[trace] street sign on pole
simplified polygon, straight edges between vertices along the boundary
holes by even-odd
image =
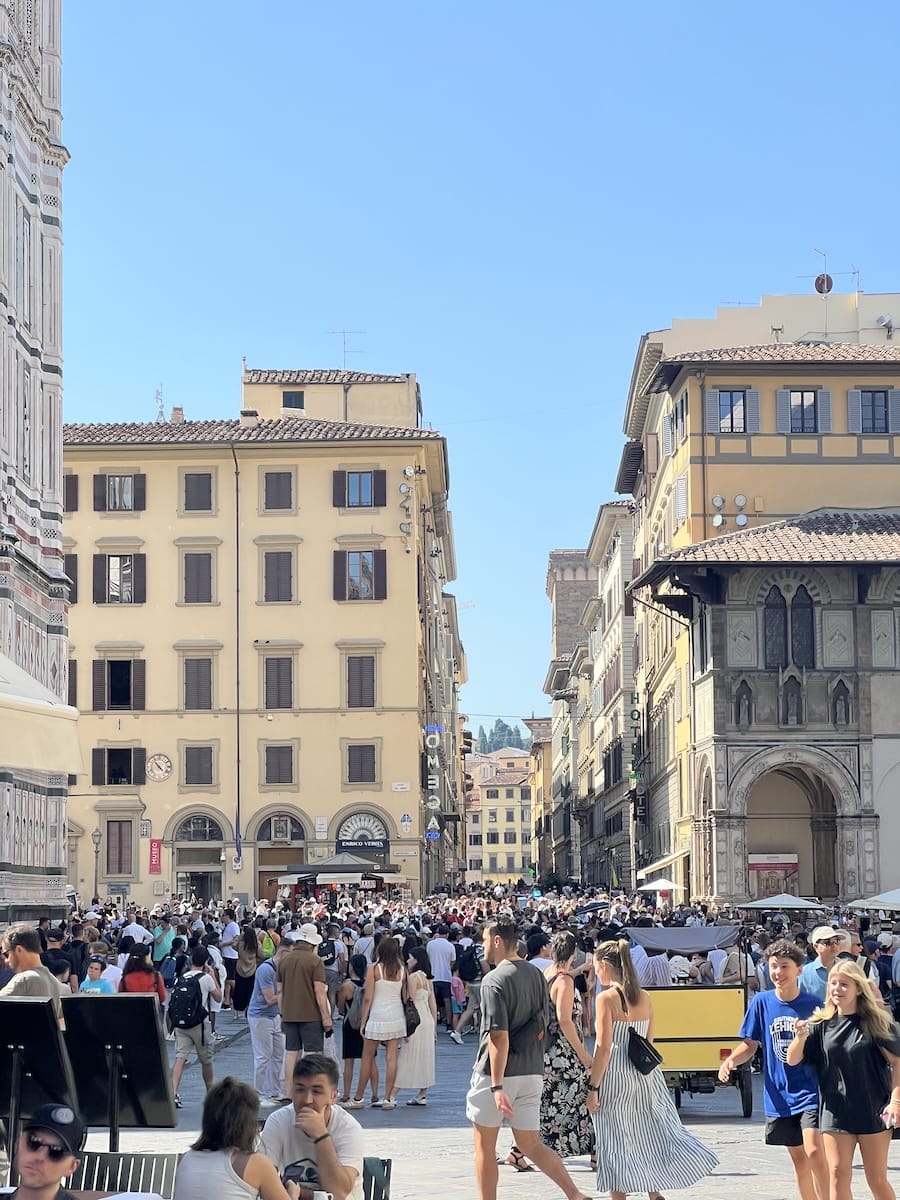
[[[435,840],[439,839],[441,835],[439,830],[426,830],[425,836],[427,840]]]

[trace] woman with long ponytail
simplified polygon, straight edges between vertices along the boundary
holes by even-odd
[[[715,1155],[683,1127],[659,1067],[644,1075],[632,1064],[628,1052],[630,1028],[653,1041],[653,1008],[651,998],[638,981],[627,938],[601,943],[595,950],[594,965],[601,990],[596,999],[596,1043],[589,1080],[588,1110],[595,1115],[597,1170],[597,1190],[610,1192],[612,1200],[625,1200],[626,1193],[646,1192],[651,1200],[662,1200],[662,1190],[688,1188],[712,1171],[719,1161]]]

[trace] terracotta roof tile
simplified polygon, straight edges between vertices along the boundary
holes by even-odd
[[[654,565],[688,563],[716,565],[770,563],[838,563],[876,564],[900,561],[900,508],[866,509],[819,509],[799,516],[733,533],[685,547],[657,560]]]
[[[766,364],[793,363],[873,363],[900,364],[900,345],[852,344],[828,342],[792,342],[690,351],[665,357],[663,363],[727,363]]]
[[[244,382],[250,384],[270,384],[293,385],[382,383],[407,383],[410,376],[403,374],[395,375],[379,374],[341,369],[301,369],[297,370],[259,369],[245,369],[243,376]]]
[[[226,443],[398,441],[438,440],[441,435],[431,430],[339,422],[297,417],[276,419],[260,419],[256,425],[242,425],[239,419],[170,422],[66,424],[64,428],[64,446]]]

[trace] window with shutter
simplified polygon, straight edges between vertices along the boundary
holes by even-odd
[[[189,786],[211,786],[213,782],[213,747],[209,745],[203,746],[185,746],[184,751],[184,785]]]
[[[347,660],[347,705],[351,708],[372,708],[375,704],[375,655],[348,655]]]
[[[889,426],[891,432],[900,432],[900,389],[890,389],[888,398],[889,406]]]
[[[77,587],[78,575],[78,554],[64,554],[64,572],[70,582],[69,599],[69,606],[74,605],[77,601],[78,585]]]
[[[105,784],[113,786],[130,785],[135,782],[133,768],[133,752],[131,748],[117,748],[111,747],[106,749],[106,771]]]
[[[291,471],[282,472],[266,471],[264,475],[264,510],[269,511],[276,511],[291,510],[293,506],[293,476]]]
[[[789,389],[776,389],[776,428],[779,433],[789,433],[791,430],[791,394]]]
[[[677,526],[681,524],[687,519],[688,501],[688,480],[687,475],[682,475],[676,480],[675,489],[675,518]]]
[[[67,687],[67,702],[70,707],[77,708],[77,660],[69,659],[68,664]]]
[[[362,744],[358,743],[347,746],[347,783],[376,783],[376,748],[374,744]]]
[[[105,841],[106,849],[106,875],[132,875],[134,866],[133,853],[133,820],[107,820]]]
[[[265,776],[264,783],[272,785],[284,785],[293,784],[294,778],[293,747],[289,745],[267,745],[265,749]]]
[[[212,658],[186,658],[184,662],[184,709],[189,710],[212,710]]]
[[[297,410],[303,410],[305,402],[304,392],[301,390],[286,390],[282,392],[282,408]]]
[[[761,432],[760,403],[760,392],[756,389],[747,389],[745,393],[745,423],[746,433],[755,434]]]
[[[347,507],[372,507],[374,502],[373,487],[373,471],[348,471],[346,475],[347,481]]]
[[[130,604],[135,602],[134,581],[134,555],[107,555],[106,560],[106,602],[113,604]]]
[[[73,474],[66,474],[63,479],[64,485],[64,512],[76,512],[78,509],[78,476]]]
[[[867,434],[881,434],[889,432],[889,389],[862,389],[848,392],[848,431]],[[850,399],[855,397],[855,406]],[[851,412],[855,407],[852,417]]]
[[[186,552],[184,556],[184,603],[212,603],[212,564],[213,556],[211,552]]]
[[[664,457],[670,457],[673,453],[674,449],[673,422],[671,414],[665,414],[662,420],[662,452]]]
[[[107,480],[105,475],[99,474],[93,476],[93,507],[94,511],[105,511],[107,502]]]
[[[743,433],[747,432],[746,423],[746,400],[747,394],[744,389],[733,389],[725,390],[719,389],[716,393],[718,400],[718,426],[717,431],[721,433]]]
[[[269,603],[280,602],[291,602],[293,598],[293,553],[289,551],[267,551],[264,555],[264,601]]]
[[[717,433],[720,431],[719,422],[719,398],[717,389],[706,389],[704,393],[704,402],[706,415],[705,420],[707,433]]]
[[[266,709],[290,709],[293,705],[293,661],[291,657],[266,657],[264,661],[264,705]]]
[[[816,389],[789,389],[790,421],[789,431],[794,434],[815,433],[819,428],[818,417],[817,394]],[[829,406],[828,411],[830,429],[830,393],[827,393]]]
[[[184,494],[183,507],[185,512],[207,512],[212,511],[212,474],[208,472],[186,472],[183,477]]]
[[[111,710],[131,710],[133,706],[132,669],[133,665],[131,660],[111,660],[103,662],[105,677],[106,701],[106,707]]]

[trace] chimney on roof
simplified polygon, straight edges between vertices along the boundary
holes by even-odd
[[[182,424],[185,420],[183,406],[173,406],[171,410],[170,419],[170,423],[177,424]]]
[[[240,412],[240,424],[242,428],[253,428],[259,425],[259,415],[257,410],[253,409],[242,409]]]

